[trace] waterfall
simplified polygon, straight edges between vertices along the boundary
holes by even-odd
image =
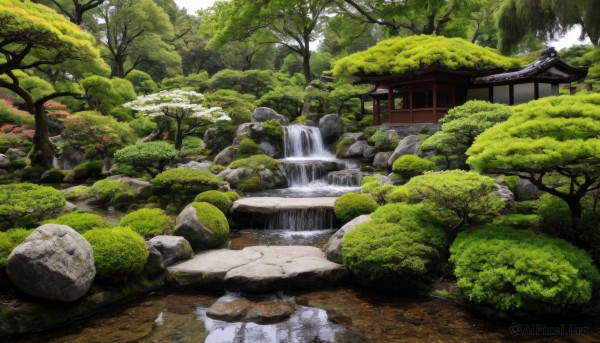
[[[274,213],[254,213],[234,212],[234,217],[236,222],[240,223],[243,229],[266,230],[299,231],[313,231],[340,228],[336,219],[332,208],[313,207],[311,208],[287,209],[282,209]]]
[[[330,172],[327,176],[327,182],[329,185],[345,187],[361,187],[361,182],[364,176],[370,175],[369,173],[351,170],[340,171]]]
[[[284,151],[285,157],[297,157],[320,158],[333,158],[333,154],[325,149],[319,128],[302,125],[291,125],[284,128]]]
[[[287,180],[290,187],[303,186],[320,179],[326,176],[329,171],[323,163],[312,161],[296,161],[292,162],[283,160],[281,164],[281,168]]]

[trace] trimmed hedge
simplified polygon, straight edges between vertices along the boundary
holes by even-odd
[[[490,305],[498,310],[527,310],[560,311],[572,305],[588,304],[594,291],[600,283],[600,274],[587,253],[562,240],[541,235],[525,230],[517,230],[500,226],[489,226],[485,228],[459,234],[452,246],[450,261],[456,265],[455,274],[458,280],[457,285],[462,291],[466,299],[474,303]]]
[[[396,159],[393,164],[392,169],[394,173],[398,174],[405,179],[409,179],[413,177],[421,174],[426,171],[432,170],[434,166],[434,163],[415,155],[403,155]]]
[[[166,215],[162,209],[154,208],[143,208],[127,214],[120,221],[119,226],[124,227],[128,227],[142,236],[147,235],[160,235],[173,229],[174,224],[170,217]]]
[[[71,212],[57,218],[44,221],[42,224],[59,224],[68,226],[72,228],[79,233],[83,233],[92,229],[97,228],[108,228],[112,226],[105,221],[101,216],[90,213],[84,212]]]
[[[149,255],[148,249],[144,239],[135,232],[129,228],[117,227],[118,228],[100,229],[94,229],[86,232],[82,235],[91,245],[93,249],[96,272],[96,277],[100,279],[117,280],[122,280],[126,278],[140,273],[143,269]]]
[[[228,212],[230,207],[231,207],[232,201],[226,193],[214,190],[210,190],[212,191],[207,191],[199,194],[194,200],[196,202],[205,202],[213,205],[218,208],[221,212],[226,213]]]
[[[437,268],[445,259],[447,248],[447,240],[445,232],[435,225],[437,220],[424,208],[418,205],[396,204],[389,204],[381,207],[371,214],[371,220],[358,226],[344,236],[342,249],[343,263],[357,278],[361,283],[378,288],[395,288],[410,289],[424,279],[425,275]]]
[[[347,193],[339,197],[334,204],[334,212],[336,216],[341,222],[345,223],[363,214],[369,214],[379,207],[376,201],[368,195],[364,194]]]

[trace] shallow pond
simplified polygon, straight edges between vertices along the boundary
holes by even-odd
[[[156,295],[140,301],[116,308],[61,329],[29,336],[15,341],[21,343],[48,342],[267,342],[510,342],[515,340],[537,342],[599,342],[600,323],[596,320],[584,320],[567,323],[548,323],[548,325],[573,324],[587,328],[588,334],[568,336],[513,336],[509,330],[510,322],[484,320],[468,312],[462,306],[446,300],[426,297],[406,298],[390,296],[348,288],[291,294],[297,303],[297,311],[290,319],[279,324],[263,325],[251,323],[230,323],[206,317],[206,309],[219,298],[222,294],[198,294],[180,293]]]

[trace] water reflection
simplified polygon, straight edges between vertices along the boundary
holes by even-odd
[[[197,319],[203,322],[205,329],[208,334],[205,340],[206,343],[221,343],[225,342],[240,343],[254,343],[258,342],[267,343],[287,342],[292,343],[325,342],[336,342],[336,336],[346,331],[342,326],[329,322],[326,311],[320,309],[301,306],[297,306],[297,311],[286,321],[278,324],[262,325],[250,322],[246,323],[230,323],[223,321],[211,319],[206,314],[207,308],[198,308],[196,311]]]

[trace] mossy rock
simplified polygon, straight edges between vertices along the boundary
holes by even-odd
[[[143,236],[150,235],[160,235],[172,230],[174,225],[170,217],[166,215],[162,209],[156,208],[143,208],[127,214],[120,221],[119,225],[125,227],[129,227],[134,231]]]
[[[206,250],[219,247],[229,240],[229,225],[225,216],[217,207],[205,202],[194,202],[185,207],[183,211],[177,217],[174,234],[186,238],[195,251]]]
[[[232,203],[232,201],[228,195],[224,192],[216,191],[217,190],[212,190],[201,193],[195,198],[194,202],[205,202],[211,204],[219,209],[222,213],[227,213]]]
[[[97,228],[108,228],[112,226],[98,215],[90,213],[84,212],[76,212],[71,212],[54,219],[50,219],[43,222],[42,224],[57,224],[69,226],[79,233],[83,233],[90,230]]]
[[[261,176],[257,173],[256,173],[242,181],[238,184],[237,189],[242,192],[256,192],[263,191],[267,188],[266,187],[263,182]]]

